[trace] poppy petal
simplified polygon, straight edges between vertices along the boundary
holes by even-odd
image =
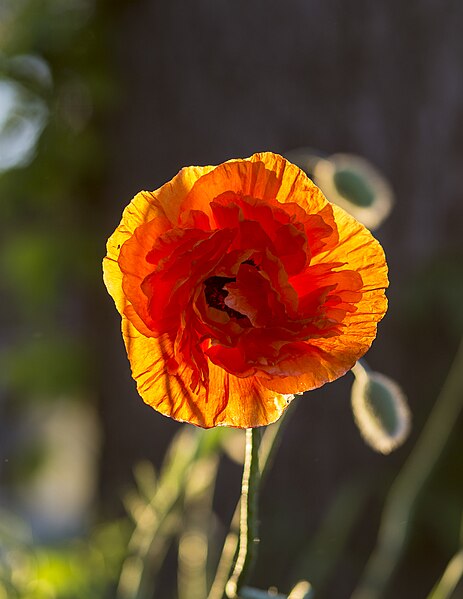
[[[280,156],[268,152],[216,166],[183,168],[171,181],[155,191],[138,193],[124,212],[120,224],[109,240],[103,266],[105,283],[122,317],[122,332],[136,385],[144,401],[165,415],[203,427],[222,426],[250,427],[267,425],[279,417],[294,394],[318,387],[344,374],[368,350],[376,334],[377,324],[386,311],[387,267],[382,249],[371,233],[341,209],[328,203],[321,192],[302,171]]]
[[[120,251],[125,242],[130,239],[139,226],[156,218],[163,217],[176,224],[179,217],[179,207],[197,180],[215,167],[207,166],[205,167],[185,167],[170,181],[154,192],[143,191],[137,194],[125,209],[123,213],[121,222],[107,242],[107,254],[103,261],[103,273],[104,281],[110,294],[114,300],[119,312],[122,312],[127,301],[122,290],[122,274],[117,264]]]
[[[175,363],[172,341],[166,335],[156,338],[147,338],[135,328],[130,320],[123,318],[122,329],[127,351],[130,357],[132,373],[137,385],[137,390],[145,402],[164,415],[205,428],[224,426],[247,428],[270,424],[278,419],[292,398],[287,395],[272,391],[265,387],[258,378],[252,377],[243,379],[230,374],[218,366],[212,364],[210,368],[208,389],[203,389],[198,393],[193,393],[190,388],[191,373],[186,365],[179,365],[175,373],[168,366]]]

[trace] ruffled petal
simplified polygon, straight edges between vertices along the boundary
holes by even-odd
[[[377,324],[383,317],[387,309],[387,299],[385,295],[385,290],[388,286],[387,266],[384,252],[380,244],[365,227],[339,207],[333,206],[334,214],[338,225],[339,241],[335,247],[317,257],[314,262],[319,264],[323,260],[345,263],[344,269],[357,272],[362,277],[361,300],[355,303],[356,310],[346,315],[344,322],[345,327],[343,335],[336,340],[330,339],[327,348],[339,352],[345,348],[348,354],[348,346],[354,347],[353,353],[358,359],[370,346],[376,335]],[[324,348],[322,340],[317,340],[317,347]]]
[[[127,300],[122,289],[122,273],[118,264],[120,251],[125,242],[130,239],[138,227],[157,218],[163,218],[174,224],[178,224],[180,207],[196,181],[215,167],[209,166],[203,167],[185,167],[170,181],[157,190],[152,192],[143,191],[137,194],[126,208],[123,213],[121,222],[107,242],[107,254],[103,261],[103,276],[107,289],[114,300],[119,313],[123,313]]]
[[[342,320],[342,329],[339,335],[318,337],[305,342],[305,348],[300,347],[299,355],[293,355],[279,363],[279,375],[270,380],[263,380],[263,384],[273,390],[283,393],[294,393],[319,387],[345,374],[368,350],[376,336],[377,324],[383,317],[387,309],[387,299],[384,292],[388,285],[387,266],[382,247],[366,228],[337,206],[332,206],[339,233],[339,242],[335,247],[315,258],[312,264],[322,273],[330,263],[343,264],[338,280],[341,290],[350,287],[353,291],[362,294],[357,302],[354,295],[352,304],[353,310],[344,312]],[[350,284],[351,275],[346,275],[345,271],[350,271],[361,277],[362,283],[360,288],[355,282]],[[335,273],[327,279],[331,283],[337,280]]]
[[[217,168],[213,166],[205,166],[203,167],[193,166],[181,169],[177,175],[170,181],[154,192],[144,192],[147,201],[152,202],[159,206],[165,216],[170,220],[173,225],[181,224],[180,217],[181,207],[194,184],[209,172]],[[146,214],[148,220],[152,217],[148,214]],[[196,205],[195,209],[199,209]]]
[[[140,333],[127,318],[123,318],[122,331],[133,375],[137,385],[137,390],[145,402],[164,415],[205,428],[225,426],[244,428],[268,425],[277,420],[292,399],[283,394],[269,390],[255,377],[242,379],[232,375],[212,363],[210,367],[208,388],[202,386],[196,394],[190,387],[192,373],[186,364],[176,366],[172,342],[166,334],[158,338],[149,338]]]
[[[315,185],[300,169],[279,155],[267,152],[257,153],[245,160],[231,160],[218,166],[196,181],[181,207],[181,211],[188,211],[192,209],[198,209],[212,217],[210,203],[225,192],[230,192],[242,196],[248,196],[262,200],[271,204],[275,202],[295,204],[294,208],[295,212],[298,206],[310,214],[315,214],[325,208],[327,201],[320,190]]]
[[[109,240],[103,265],[105,282],[122,316],[123,335],[137,387],[144,401],[165,415],[206,428],[219,425],[242,427],[263,426],[276,420],[285,409],[290,395],[318,387],[343,375],[367,351],[376,334],[376,327],[386,310],[387,267],[382,249],[371,233],[341,209],[328,203],[320,191],[301,170],[274,153],[259,153],[246,160],[234,160],[215,167],[188,167],[157,191],[139,193],[124,211],[121,223]]]
[[[259,376],[263,385],[270,390],[285,394],[293,394],[300,393],[317,388],[340,377],[353,367],[356,361],[355,351],[345,352],[345,347],[341,347],[340,343],[330,345],[328,339],[324,339],[323,348],[315,346],[313,342],[300,344],[306,347],[294,347],[292,352],[274,368],[272,377]],[[329,339],[340,339],[337,336]]]

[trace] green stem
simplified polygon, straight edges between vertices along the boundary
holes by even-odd
[[[395,570],[404,549],[412,517],[413,509],[417,498],[442,452],[463,405],[463,342],[461,342],[446,380],[422,432],[416,444],[399,474],[393,484],[386,500],[376,546],[368,562],[362,580],[350,599],[376,599],[382,596],[387,585]]]
[[[226,584],[228,580],[238,545],[238,541],[239,511],[240,503],[239,501],[232,519],[230,530],[226,538],[214,580],[207,599],[223,599]],[[259,464],[261,472],[261,487],[268,472],[271,468],[276,452],[280,444],[291,413],[294,411],[297,401],[293,400],[280,419],[275,423],[265,428],[259,452]]]
[[[231,599],[238,597],[240,589],[247,581],[251,573],[257,557],[257,547],[259,542],[258,533],[258,496],[261,478],[258,455],[262,432],[260,428],[246,429],[246,447],[242,481],[239,550],[234,570],[226,586],[226,595]]]
[[[463,549],[461,549],[450,561],[443,575],[428,597],[428,599],[450,599],[452,596],[460,581],[463,577]]]

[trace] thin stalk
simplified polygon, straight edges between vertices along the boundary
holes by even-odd
[[[201,459],[193,465],[186,484],[183,511],[183,523],[178,545],[178,599],[204,599],[207,595],[208,534],[213,519],[212,504],[218,465],[218,455],[213,455]]]
[[[428,597],[428,599],[449,599],[452,597],[455,590],[463,577],[463,549],[456,553],[449,563],[443,575]]]
[[[386,500],[376,546],[368,562],[362,580],[350,599],[377,599],[383,595],[387,585],[392,576],[401,557],[407,538],[416,499],[428,479],[442,452],[463,405],[463,340],[460,345],[446,380],[422,432],[416,444],[393,484]]]
[[[239,550],[234,570],[226,586],[226,592],[228,599],[234,599],[239,596],[240,588],[245,585],[251,573],[257,557],[257,547],[259,542],[258,533],[258,496],[261,478],[261,474],[259,466],[259,447],[261,440],[261,428],[246,429],[246,445],[241,494],[241,504]]]
[[[207,599],[222,599],[225,593],[225,587],[229,577],[237,551],[239,539],[238,531],[240,510],[240,502],[238,502],[236,509],[231,521],[230,531],[227,535],[216,571],[215,577]],[[275,423],[265,428],[259,451],[259,464],[261,472],[261,487],[273,463],[274,457],[282,439],[283,433],[286,428],[290,415],[293,411],[296,405],[296,401],[292,401],[280,419]]]
[[[129,541],[128,552],[121,569],[116,596],[120,599],[146,599],[152,596],[156,576],[162,565],[168,549],[174,535],[181,525],[180,512],[189,471],[198,458],[201,437],[198,431],[185,429],[173,440],[166,458],[153,497],[141,497],[145,503],[144,508],[135,512],[135,528]]]

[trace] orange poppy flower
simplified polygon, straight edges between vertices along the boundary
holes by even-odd
[[[383,251],[370,232],[342,209],[330,203],[300,169],[274,153],[260,153],[243,160],[232,160],[215,167],[187,167],[155,192],[139,192],[124,211],[121,223],[108,241],[104,267],[104,281],[122,317],[122,331],[134,378],[143,400],[164,415],[207,428],[220,425],[238,427],[264,426],[278,419],[294,395],[315,388],[344,375],[369,348],[376,334],[376,325],[386,311],[387,268]]]

